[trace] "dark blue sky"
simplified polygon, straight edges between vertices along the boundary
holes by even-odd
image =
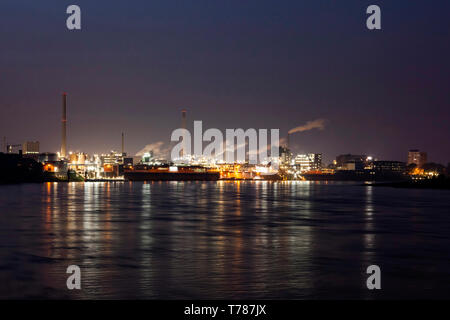
[[[58,151],[60,144],[60,92],[68,91],[68,148],[91,153],[119,149],[121,132],[125,131],[127,152],[134,154],[145,145],[161,141],[168,142],[173,129],[180,126],[180,109],[187,107],[189,121],[203,120],[204,128],[280,128],[283,137],[289,129],[321,117],[328,120],[326,130],[298,133],[290,139],[295,152],[322,152],[328,162],[340,153],[370,153],[381,159],[406,160],[407,149],[418,148],[428,152],[430,161],[446,163],[450,160],[450,58],[450,1],[355,1],[351,0],[259,1],[171,1],[1,0],[0,8],[0,136],[7,136],[9,142],[20,143],[26,140],[40,140],[42,151]],[[365,28],[365,10],[369,4],[378,4],[382,9],[382,30],[374,32]],[[65,10],[69,4],[78,4],[82,10],[82,31],[67,31]]]

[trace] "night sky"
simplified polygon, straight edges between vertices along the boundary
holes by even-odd
[[[371,154],[380,159],[405,161],[408,149],[417,148],[428,152],[429,161],[446,163],[450,161],[450,1],[400,0],[391,1],[317,0],[274,1],[260,0],[151,1],[33,0],[1,0],[0,8],[0,137],[7,136],[9,143],[21,143],[26,140],[40,140],[42,151],[58,151],[60,147],[61,92],[68,92],[68,150],[92,153],[120,150],[121,132],[125,132],[127,153],[135,154],[146,145],[169,141],[171,132],[181,124],[181,108],[188,108],[188,121],[203,120],[203,128],[280,128],[282,137],[290,129],[316,119],[327,119],[325,128],[294,134],[290,142],[294,152],[321,152],[327,163],[341,153]],[[370,31],[365,27],[366,7],[377,3],[382,9],[382,31]],[[80,5],[82,12],[82,31],[69,31],[66,27],[66,7],[71,4]]]

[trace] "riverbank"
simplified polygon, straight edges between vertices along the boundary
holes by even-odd
[[[382,187],[406,188],[421,189],[441,189],[450,190],[450,178],[435,178],[433,179],[415,180],[396,182],[378,183],[370,184],[371,186]]]

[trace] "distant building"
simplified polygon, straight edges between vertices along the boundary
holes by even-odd
[[[42,163],[49,162],[56,162],[58,159],[58,155],[55,153],[51,153],[47,152],[45,153],[41,153],[38,158],[38,161]]]
[[[295,157],[294,161],[294,165],[297,171],[303,172],[312,171],[317,171],[321,169],[322,167],[322,154],[319,154],[311,153],[309,154],[299,154]]]
[[[294,164],[297,171],[299,171],[304,172],[309,171],[309,166],[310,162],[308,156],[305,154],[297,154],[294,160]]]
[[[365,163],[361,161],[357,161],[353,160],[354,161],[349,161],[342,163],[343,164],[337,167],[338,170],[353,171],[363,170],[365,168],[364,164]]]
[[[367,156],[365,155],[360,155],[344,154],[336,157],[336,167],[339,168],[341,167],[344,168],[348,166],[347,163],[351,164],[350,167],[354,166],[359,167],[359,165],[363,165],[367,158]]]
[[[370,157],[365,156],[367,155],[360,155],[344,154],[336,157],[336,160],[334,161],[336,170],[353,171],[360,171],[364,170],[373,159]]]
[[[49,177],[51,177],[63,179],[67,178],[68,166],[68,165],[67,161],[54,161],[50,160],[43,163],[43,169]],[[53,156],[50,157],[53,158]]]
[[[134,157],[127,157],[125,158],[124,159],[124,166],[133,166],[134,163],[133,158]]]
[[[104,165],[116,165],[123,164],[124,158],[123,153],[118,153],[114,151],[112,151],[108,154],[103,154],[100,156],[101,162]]]
[[[408,158],[407,165],[414,164],[418,167],[421,168],[426,162],[427,164],[427,153],[425,152],[420,152],[419,150],[415,149],[408,151]]]
[[[291,162],[292,158],[292,154],[290,150],[286,147],[281,146],[279,147],[279,151],[280,163],[283,165],[289,165]]]
[[[314,170],[321,170],[322,166],[322,154],[320,153],[312,153],[314,154],[309,154],[311,161],[312,159],[311,165],[311,169]]]
[[[69,163],[73,165],[84,165],[89,157],[86,153],[69,153]]]
[[[34,154],[38,155],[39,153],[39,142],[37,141],[27,141],[22,144],[22,154],[26,155],[29,154]]]

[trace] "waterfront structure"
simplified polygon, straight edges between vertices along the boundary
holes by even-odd
[[[392,174],[401,174],[405,173],[406,169],[406,165],[405,162],[395,161],[373,161],[372,166],[372,171],[377,173]]]

